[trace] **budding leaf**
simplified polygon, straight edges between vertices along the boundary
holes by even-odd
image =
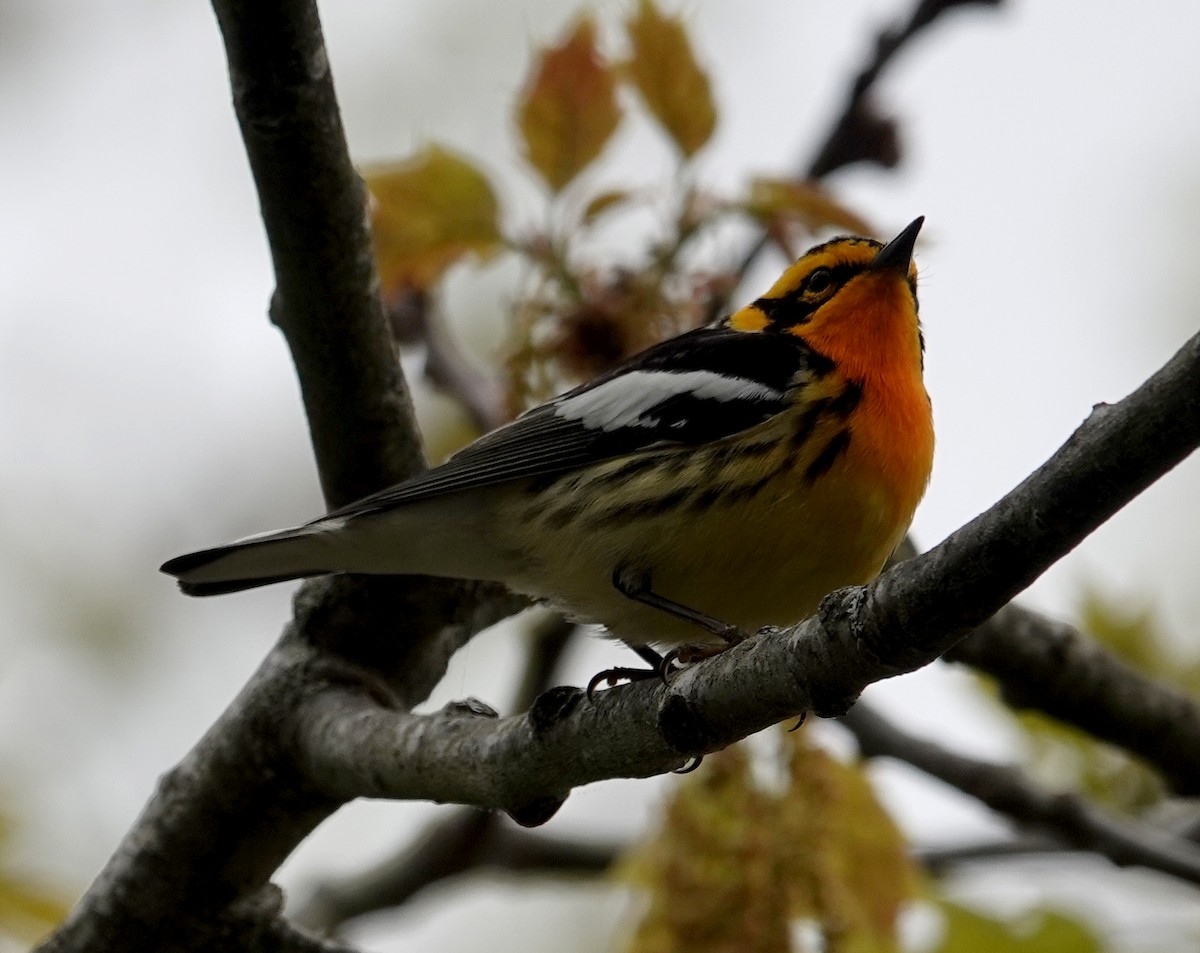
[[[642,0],[636,14],[626,24],[634,52],[627,66],[629,75],[650,111],[686,157],[693,156],[710,138],[716,125],[716,110],[707,73],[698,64],[681,21],[676,18],[664,16],[650,0]]]
[[[377,263],[385,295],[404,289],[427,290],[449,266],[470,252],[484,257],[502,247],[497,199],[485,175],[469,161],[433,144],[406,161],[364,169],[364,177],[372,197],[371,215]]]
[[[789,920],[777,849],[775,799],[755,787],[745,752],[735,746],[707,757],[699,775],[680,786],[665,815],[661,832],[626,865],[626,872],[647,892],[647,909],[629,943],[625,953],[670,953],[686,949],[690,953],[772,953],[789,948]]]
[[[790,791],[782,800],[778,831],[788,875],[786,882],[792,916],[810,918],[820,924],[829,948],[878,951],[899,951],[895,925],[903,904],[915,895],[920,880],[902,834],[880,804],[860,765],[842,763],[811,742],[803,731],[787,736],[792,749]]]
[[[959,905],[943,901],[940,906],[943,917],[943,940],[933,953],[973,953],[984,950],[1001,950],[1005,953],[1099,953],[1104,947],[1096,936],[1080,922],[1055,911],[1037,908],[1011,922],[983,916]]]
[[[825,227],[832,227],[858,235],[873,235],[875,230],[863,218],[834,199],[829,193],[810,181],[764,177],[757,177],[752,181],[749,194],[742,206],[747,212],[768,226],[775,226],[791,223],[800,225],[810,232]]]
[[[620,110],[616,100],[614,71],[597,50],[594,22],[585,17],[578,22],[573,32],[561,45],[543,50],[518,107],[518,120],[529,162],[555,192],[560,191],[599,155],[620,121]]]

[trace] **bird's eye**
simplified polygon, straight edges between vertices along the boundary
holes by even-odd
[[[819,294],[826,292],[832,286],[833,280],[833,276],[829,269],[825,268],[818,268],[809,275],[804,284],[804,291],[808,293]]]

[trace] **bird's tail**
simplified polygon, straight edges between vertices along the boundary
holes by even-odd
[[[335,571],[336,561],[331,553],[329,529],[317,523],[245,539],[225,545],[179,556],[161,565],[161,571],[177,578],[182,592],[194,596],[218,595]]]

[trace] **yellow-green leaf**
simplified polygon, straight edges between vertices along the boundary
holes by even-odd
[[[794,732],[787,737],[793,746],[790,789],[781,800],[780,841],[786,848],[785,868],[791,915],[813,919],[820,925],[831,949],[879,953],[897,950],[896,923],[902,904],[916,895],[920,880],[902,834],[875,798],[874,791],[859,765],[842,763],[808,740],[805,732]]]
[[[1109,598],[1099,587],[1089,587],[1084,590],[1080,602],[1080,624],[1083,629],[1121,657],[1144,673],[1158,677],[1169,678],[1175,674],[1172,670],[1174,660],[1167,651],[1153,611],[1148,600],[1136,601],[1131,605],[1128,599]]]
[[[810,232],[825,227],[837,228],[859,235],[873,235],[875,230],[865,219],[843,205],[813,182],[800,180],[759,177],[752,181],[749,194],[742,207],[751,215],[769,225],[790,221],[796,222]]]
[[[620,204],[630,201],[631,193],[625,190],[606,190],[593,197],[586,206],[582,217],[583,223],[590,223],[604,213]]]
[[[630,77],[650,111],[686,157],[692,156],[710,139],[716,123],[716,112],[708,76],[696,60],[682,22],[676,18],[664,16],[650,0],[641,0],[637,13],[626,23],[633,49],[632,56],[627,66]]]
[[[38,940],[65,919],[71,904],[66,898],[41,888],[28,885],[5,875],[0,875],[0,939],[5,934],[16,936],[32,941]]]
[[[1011,922],[987,917],[952,903],[942,902],[941,907],[944,928],[943,941],[934,953],[978,953],[983,950],[999,953],[1099,953],[1103,948],[1096,936],[1079,922],[1054,911],[1036,910]]]
[[[372,222],[377,262],[385,294],[402,289],[428,289],[450,265],[468,253],[486,256],[502,246],[498,222],[498,202],[490,184],[481,171],[468,160],[434,144],[406,161],[370,167],[362,170],[372,197]]]
[[[630,953],[732,953],[773,953],[789,949],[789,938],[797,921],[810,921],[822,934],[826,949],[838,953],[897,953],[896,918],[902,903],[916,895],[920,880],[899,832],[877,803],[870,785],[858,766],[841,763],[800,737],[791,760],[791,784],[784,792],[757,787],[745,752],[736,746],[708,757],[698,773],[681,784],[665,815],[663,829],[628,866],[634,878],[649,894],[649,907],[630,948]]]
[[[558,192],[599,155],[620,121],[620,110],[616,100],[614,71],[597,50],[595,25],[588,17],[579,20],[570,36],[562,44],[542,51],[518,108],[518,121],[524,140],[528,160],[553,190]]]
[[[661,832],[627,866],[627,872],[649,894],[649,906],[628,947],[628,953],[733,953],[773,953],[788,949],[789,925],[778,860],[775,799],[754,787],[745,752],[735,746],[707,757],[700,771],[682,783],[667,810]]]

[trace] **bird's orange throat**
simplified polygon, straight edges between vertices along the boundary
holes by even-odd
[[[931,406],[922,378],[922,346],[914,296],[906,279],[893,273],[866,273],[857,277],[837,295],[837,314],[818,314],[812,322],[793,329],[817,351],[835,361],[840,373],[862,385],[862,403],[852,422],[851,454],[857,456],[862,473],[875,471],[880,486],[890,488],[898,518],[909,520],[925,489],[931,471],[934,441]]]
[[[856,380],[865,381],[877,378],[896,384],[905,379],[923,391],[921,380],[922,362],[921,341],[915,301],[912,290],[902,277],[890,272],[873,273],[869,272],[854,278],[827,307],[817,312],[812,322],[796,326],[791,332],[803,338],[817,351],[834,360],[845,375]]]

